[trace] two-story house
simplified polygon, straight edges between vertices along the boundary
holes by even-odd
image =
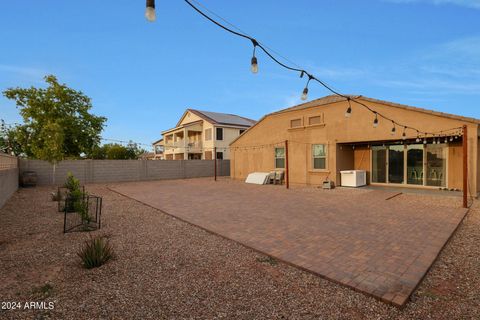
[[[164,159],[169,160],[207,159],[230,159],[229,144],[257,121],[251,119],[231,114],[203,111],[191,109],[187,109],[182,116],[175,127],[162,132],[164,147]]]
[[[163,138],[161,139],[156,141],[152,144],[154,152],[153,150],[154,157],[153,155],[153,160],[163,160],[165,159],[164,154],[164,142]]]

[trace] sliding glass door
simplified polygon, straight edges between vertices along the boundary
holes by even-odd
[[[423,185],[424,175],[424,149],[422,144],[417,144],[413,145],[407,145],[407,183],[413,185]]]
[[[440,144],[441,145],[427,145],[426,152],[427,163],[426,164],[426,185],[429,186],[446,187],[446,170],[447,150],[444,145]]]
[[[386,147],[382,146],[372,146],[372,182],[377,183],[386,183],[387,173],[386,167],[387,165],[387,151]]]
[[[398,183],[400,184],[404,182],[404,145],[393,145],[388,147],[388,183]]]
[[[406,145],[372,146],[372,160],[371,183],[378,183],[402,184],[437,187],[446,187],[447,183],[446,179],[447,175],[447,157],[448,151],[447,144],[429,144],[427,145],[419,144]]]

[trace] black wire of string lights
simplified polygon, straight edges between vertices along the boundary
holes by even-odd
[[[243,32],[240,32],[240,28],[235,27],[238,31],[233,30],[212,18],[192,3],[194,1],[188,0],[184,0],[187,4],[203,17],[219,27],[232,34],[248,40],[253,44],[253,54],[251,60],[251,70],[254,74],[258,73],[259,67],[258,68],[257,47],[263,51],[270,59],[280,66],[290,71],[299,72],[301,78],[305,77],[308,78],[305,86],[302,92],[301,99],[306,101],[308,98],[309,85],[311,81],[315,81],[332,93],[347,100],[349,105],[345,113],[346,118],[351,117],[352,111],[351,102],[354,102],[370,111],[375,116],[373,122],[373,127],[377,128],[379,124],[379,117],[384,119],[392,123],[392,135],[396,134],[396,127],[403,128],[402,137],[405,141],[407,138],[406,131],[410,130],[417,133],[417,139],[422,138],[426,139],[429,135],[434,138],[435,143],[437,143],[436,136],[447,138],[452,135],[447,132],[462,130],[462,126],[450,129],[433,132],[421,131],[414,127],[400,123],[389,117],[373,109],[369,106],[355,97],[343,94],[339,92],[322,80],[300,67],[292,67],[282,62],[273,55],[270,51],[274,51],[258,41],[253,37]],[[147,0],[146,18],[150,21],[155,21],[155,0]],[[228,22],[216,14],[215,16],[220,17],[222,21]],[[227,23],[233,27],[232,23]],[[455,137],[459,134],[454,133]],[[282,59],[289,60],[283,57]]]

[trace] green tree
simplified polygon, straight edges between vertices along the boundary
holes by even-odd
[[[21,147],[20,153],[30,157],[49,161],[53,164],[54,176],[57,162],[69,158],[76,158],[89,153],[100,143],[100,134],[103,129],[106,118],[93,115],[89,112],[92,107],[91,99],[81,92],[70,88],[60,83],[54,75],[49,75],[44,78],[47,84],[47,88],[38,88],[34,87],[26,88],[9,88],[3,92],[5,97],[15,101],[24,123],[16,127],[10,135]]]
[[[103,129],[106,118],[93,115],[89,112],[92,107],[91,99],[81,92],[70,88],[58,82],[56,76],[49,75],[44,78],[48,86],[44,88],[9,88],[3,92],[5,97],[15,101],[24,123],[16,127],[13,134],[22,148],[21,152],[26,156],[56,162],[68,158],[77,158],[85,154],[89,154],[100,142],[100,135]]]
[[[17,129],[17,126],[10,126],[6,124],[3,119],[0,119],[0,151],[9,154],[13,154],[17,156],[22,155],[22,147],[19,142],[19,138],[18,135],[23,133]]]
[[[141,154],[145,153],[145,150],[141,148],[136,144],[130,141],[126,146],[116,143],[105,144],[105,145],[94,148],[91,154],[89,154],[89,158],[96,159],[124,160],[129,159],[137,159]]]

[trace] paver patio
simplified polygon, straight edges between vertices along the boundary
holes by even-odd
[[[331,280],[348,286],[398,306],[403,306],[424,276],[445,244],[467,212],[458,206],[440,201],[426,206],[423,197],[412,195],[407,196],[401,195],[391,198],[396,192],[356,189],[338,189],[330,191],[304,188],[287,190],[283,187],[250,185],[230,180],[193,179],[182,180],[116,184],[111,186],[112,190],[142,202],[198,226]]]

